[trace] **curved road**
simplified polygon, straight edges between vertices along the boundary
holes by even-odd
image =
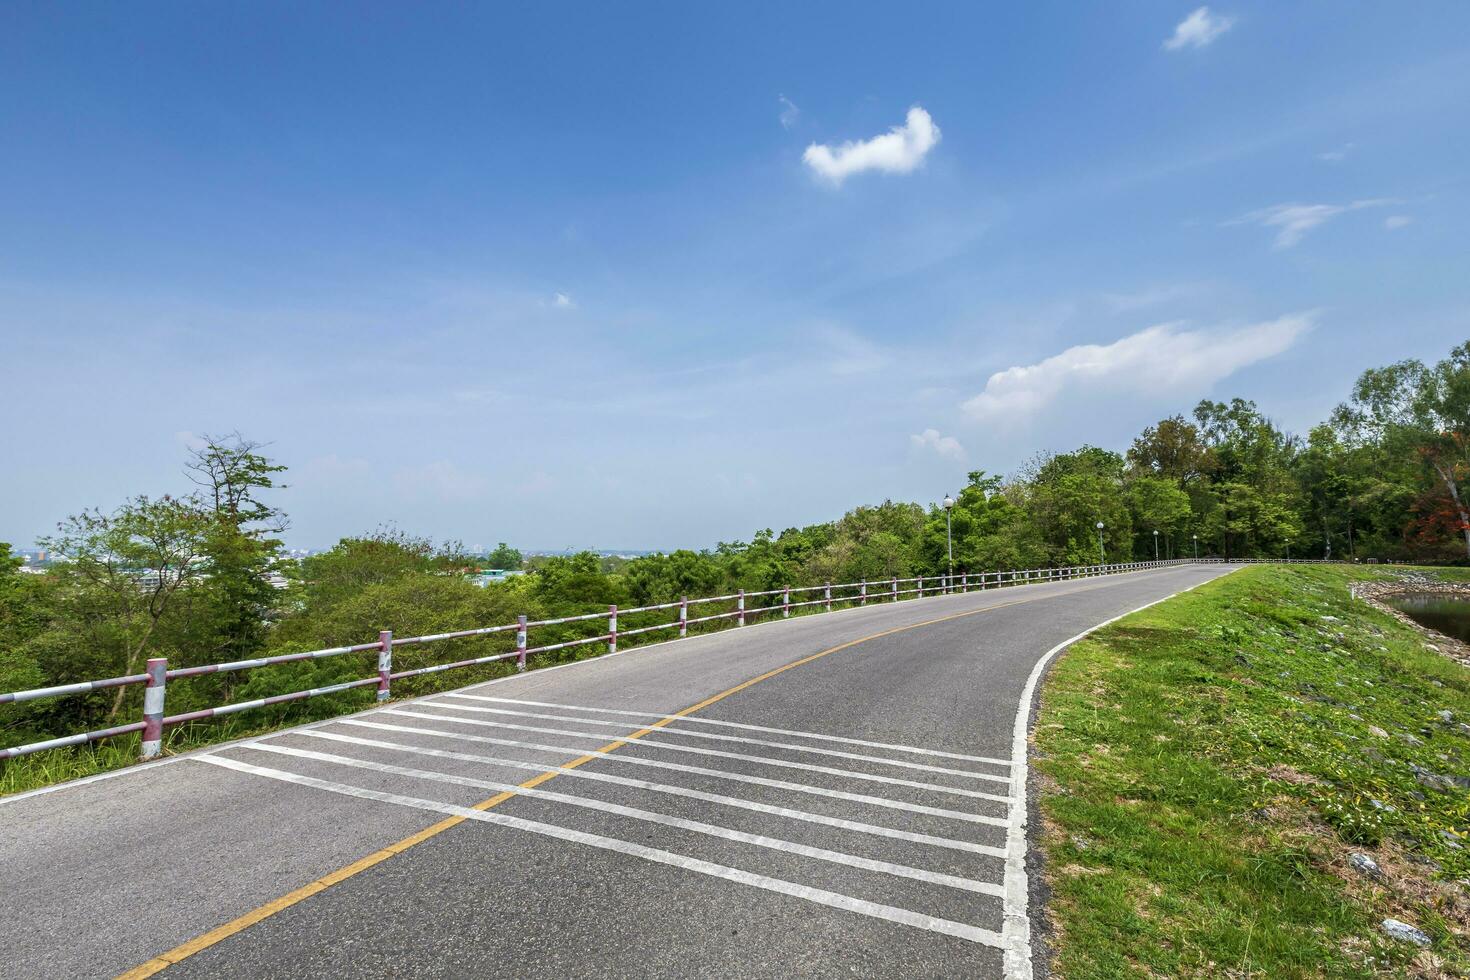
[[[1233,566],[1188,566],[888,604],[747,627],[517,676],[0,801],[0,865],[6,869],[7,913],[0,922],[1,976],[139,977],[476,976],[539,977],[1030,976],[1027,880],[1024,736],[1030,689],[1049,651],[1102,622],[1230,571]]]

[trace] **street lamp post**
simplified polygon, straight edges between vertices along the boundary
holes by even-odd
[[[1194,553],[1194,557],[1197,562],[1198,558],[1198,535],[1193,533],[1192,537],[1193,541]]]
[[[1098,532],[1100,564],[1105,564],[1105,553],[1103,532],[1105,525],[1101,520],[1096,523],[1096,528]]]
[[[949,578],[952,583],[953,573],[952,532],[951,514],[955,501],[951,496],[946,495],[942,503],[946,512],[946,532],[948,572]]]
[[[1159,560],[1159,532],[1156,528],[1153,532],[1153,536],[1155,551],[1155,555],[1156,561]]]

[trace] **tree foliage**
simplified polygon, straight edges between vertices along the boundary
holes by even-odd
[[[953,493],[953,506],[888,500],[806,527],[758,530],[749,540],[628,559],[590,553],[526,556],[503,541],[487,557],[469,556],[458,542],[437,543],[389,527],[345,539],[298,562],[281,557],[279,537],[289,525],[278,501],[284,467],[239,433],[205,438],[184,465],[193,489],[180,495],[132,498],[109,512],[90,508],[65,519],[43,544],[56,558],[46,575],[23,574],[8,547],[0,546],[0,691],[139,672],[146,657],[165,656],[176,666],[368,642],[383,628],[405,635],[511,622],[518,616],[559,617],[708,596],[840,583],[942,575],[952,566],[957,573],[1153,558],[1156,539],[1160,557],[1334,557],[1465,561],[1470,549],[1470,343],[1431,366],[1410,360],[1363,372],[1344,404],[1303,439],[1286,432],[1249,400],[1206,401],[1145,428],[1123,454],[1095,446],[1039,455],[1010,477],[974,470]],[[363,676],[363,663],[345,656],[196,678],[169,691],[175,711]],[[9,706],[0,717],[0,743],[75,731],[117,716],[140,691],[121,688],[82,697]],[[400,668],[504,649],[513,639],[505,632],[486,639],[404,649]],[[481,588],[467,576],[486,564],[528,573]],[[541,628],[540,643],[581,635],[575,625]],[[751,594],[751,607],[779,599]]]

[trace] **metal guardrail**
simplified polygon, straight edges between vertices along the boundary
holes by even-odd
[[[392,681],[511,659],[524,671],[529,655],[606,642],[608,653],[616,653],[619,639],[664,630],[677,630],[677,638],[685,638],[691,625],[733,619],[737,627],[746,625],[748,617],[777,613],[787,619],[793,611],[820,606],[828,613],[838,604],[862,605],[878,602],[1096,576],[1170,566],[1226,561],[1206,558],[1062,567],[867,581],[735,593],[622,609],[622,616],[677,609],[675,619],[619,632],[619,608],[612,604],[607,612],[529,621],[524,614],[514,623],[422,636],[395,639],[391,630],[383,630],[375,642],[169,670],[167,658],[149,658],[145,673],[0,694],[0,705],[143,684],[145,689],[142,721],[0,749],[0,760],[83,743],[141,731],[141,755],[145,760],[160,755],[163,730],[173,725],[374,685],[379,701],[389,699]],[[376,650],[378,661],[376,676],[172,715],[165,714],[167,681]],[[397,672],[393,670],[393,649],[455,639],[477,638],[515,632],[515,650]],[[529,629],[601,620],[606,615],[606,633],[533,647],[528,645]],[[691,607],[733,601],[735,609],[690,617]],[[778,597],[781,601],[747,607],[748,600]],[[800,597],[817,591],[822,595],[807,600]],[[1321,563],[1298,559],[1289,563]],[[1269,559],[1246,559],[1255,564]]]

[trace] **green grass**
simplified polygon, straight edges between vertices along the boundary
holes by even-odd
[[[1415,631],[1349,598],[1350,580],[1397,574],[1391,569],[1254,566],[1122,621],[1071,648],[1055,665],[1044,688],[1035,741],[1042,784],[1042,833],[1055,934],[1055,971],[1065,978],[1132,976],[1434,976],[1470,974],[1466,890],[1456,880],[1469,877],[1470,789],[1437,790],[1420,784],[1411,765],[1442,775],[1470,774],[1470,672],[1430,650]],[[1429,952],[1385,938],[1376,927],[1386,916],[1409,921],[1434,938]],[[1356,850],[1375,856],[1387,879],[1375,883],[1348,869],[1347,856]]]

